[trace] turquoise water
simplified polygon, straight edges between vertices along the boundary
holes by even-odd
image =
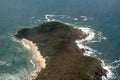
[[[84,43],[96,51],[95,53],[96,57],[102,58],[105,62],[106,66],[110,66],[113,67],[109,69],[113,70],[115,77],[108,80],[120,80],[120,52],[119,48],[120,46],[120,8],[119,10],[120,5],[120,1],[118,0],[70,0],[0,0],[0,80],[6,80],[4,79],[11,80],[25,80],[29,79],[31,73],[33,69],[32,70],[32,65],[30,62],[31,55],[29,51],[25,48],[24,48],[22,44],[11,39],[11,35],[13,35],[20,29],[27,27],[32,27],[38,25],[38,24],[46,21],[46,14],[52,14],[47,16],[47,19],[53,20],[57,20],[77,26],[88,27],[94,30],[97,35],[95,39],[96,41],[101,40],[100,42],[88,43]],[[102,37],[106,37],[108,39],[102,39]]]

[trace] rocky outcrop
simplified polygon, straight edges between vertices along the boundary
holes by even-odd
[[[102,76],[105,76],[107,79],[107,75],[105,74],[107,74],[107,70],[106,70],[102,68],[97,68],[99,69],[95,72],[94,79],[95,80],[102,80]]]
[[[85,51],[89,51],[86,49],[79,49],[75,42],[76,40],[80,39],[84,39],[88,36],[81,30],[75,29],[70,26],[67,25],[59,22],[50,22],[48,23],[44,23],[36,27],[32,28],[26,28],[19,31],[18,32],[18,33],[14,36],[20,40],[24,38],[31,41],[37,45],[39,50],[40,51],[42,56],[47,59],[46,60],[47,64],[45,69],[42,69],[35,80],[101,80],[102,75],[103,76],[106,76],[106,71],[103,69],[99,60],[95,58],[87,56],[82,55]]]

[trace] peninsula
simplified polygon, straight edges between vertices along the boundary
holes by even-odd
[[[31,77],[31,80],[102,80],[102,76],[106,76],[106,70],[102,68],[100,60],[92,57],[82,55],[84,54],[85,49],[81,49],[76,45],[75,41],[81,39],[85,39],[87,36],[87,34],[83,33],[85,32],[79,29],[76,29],[70,26],[63,23],[57,22],[46,22],[48,23],[39,24],[41,25],[31,28],[25,28],[21,30],[18,31],[14,36],[17,40],[21,41],[24,45],[25,46],[32,52],[33,56],[33,61],[35,64],[35,71]]]

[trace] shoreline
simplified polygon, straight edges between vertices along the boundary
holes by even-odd
[[[24,38],[22,40],[16,39],[18,38],[13,37],[14,40],[18,42],[22,42],[20,43],[24,45],[23,46],[27,48],[31,53],[32,55],[32,59],[29,61],[32,63],[34,71],[32,72],[30,76],[31,76],[30,79],[31,80],[35,80],[35,79],[38,75],[39,72],[46,67],[46,59],[44,58],[43,57],[38,49],[39,48],[35,45],[37,44],[35,44],[31,41],[28,40]]]
[[[25,47],[29,50],[30,50],[33,56],[32,57],[32,62],[35,63],[34,68],[35,69],[31,75],[31,76],[30,80],[34,80],[38,75],[39,72],[46,67],[46,62],[45,64],[46,61],[44,57],[43,59],[43,55],[42,57],[40,51],[38,51],[38,46],[37,48],[36,44],[33,43],[33,42],[26,39],[22,39],[21,42],[24,46]]]
[[[114,78],[115,75],[114,74],[111,69],[111,66],[109,65],[105,65],[105,64],[104,60],[101,59],[97,57],[96,57],[97,56],[93,53],[97,51],[93,49],[88,46],[87,46],[81,43],[85,41],[94,42],[92,41],[95,37],[95,34],[92,29],[91,31],[91,28],[87,28],[79,27],[76,29],[80,29],[88,35],[85,39],[80,40],[76,40],[76,44],[80,49],[84,48],[82,49],[87,49],[83,54],[84,56],[88,56],[92,57],[94,54],[96,59],[100,60],[100,65],[101,63],[102,68],[106,70],[106,76],[102,76],[102,80],[108,80]],[[103,39],[107,40],[106,39],[105,36]],[[93,41],[96,42],[98,41]],[[75,28],[76,28],[76,27],[75,26]]]
[[[32,55],[32,60],[29,61],[34,65],[32,66],[36,69],[32,72],[30,80],[35,80],[35,79],[38,75],[39,72],[40,74],[40,71],[46,67],[46,62],[45,57],[44,59],[42,55],[41,57],[40,50],[39,52],[37,45],[36,47],[36,43],[35,45],[32,41],[30,41],[24,38],[20,40],[14,37],[17,41],[21,42],[24,46],[25,47],[29,50],[31,51],[33,56]],[[75,42],[77,46],[77,43],[80,44],[82,44],[82,45],[80,46],[79,46],[78,46],[80,50],[82,48],[80,47],[82,46],[84,50],[85,48],[86,50],[84,51],[86,52],[82,54],[85,56],[89,56],[92,57],[90,53],[92,52],[90,52],[91,50],[88,46],[86,46],[84,45],[82,43],[82,42],[87,41],[92,41],[94,39],[95,35],[96,34],[92,31],[91,30],[90,28],[81,28],[81,29],[83,32],[87,34],[87,37],[84,39],[76,40]],[[105,74],[107,75],[108,74],[110,70],[105,69],[103,65],[102,64],[103,63],[101,59],[100,61],[101,61],[101,65],[103,69],[109,71]],[[99,60],[99,58],[96,58],[95,56],[95,58]],[[89,50],[87,49],[86,49],[87,48],[85,47],[89,48]],[[76,28],[79,30],[80,28]]]

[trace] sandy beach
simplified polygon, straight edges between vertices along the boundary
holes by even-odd
[[[30,50],[33,55],[32,58],[31,62],[34,66],[33,65],[34,69],[34,70],[31,76],[31,79],[29,80],[34,80],[37,76],[40,71],[46,67],[45,61],[46,62],[45,58],[43,58],[43,55],[42,57],[40,51],[38,51],[38,46],[37,48],[36,44],[33,43],[33,42],[26,39],[22,39],[21,41],[24,46],[29,50]]]

